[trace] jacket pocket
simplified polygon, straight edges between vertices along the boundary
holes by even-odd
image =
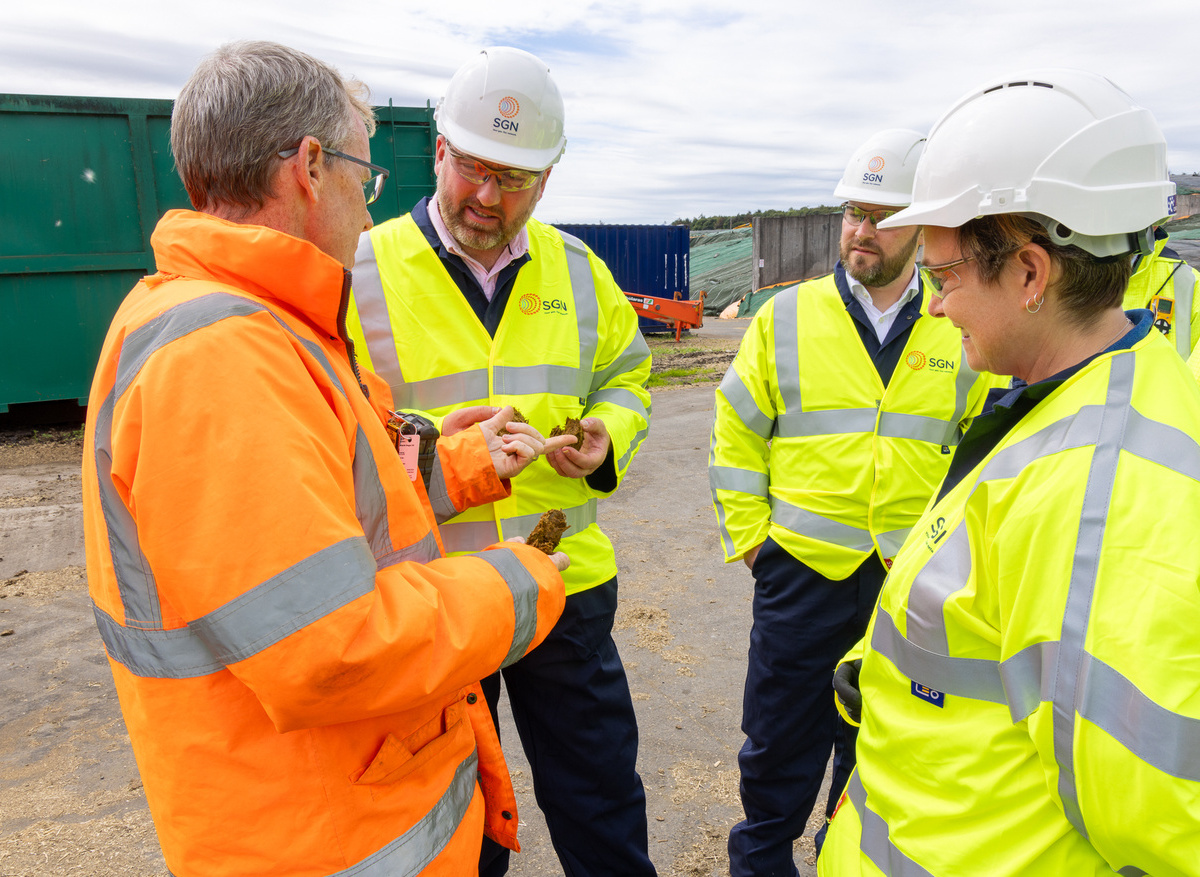
[[[349,777],[355,785],[388,786],[395,784],[427,768],[434,772],[457,766],[474,748],[473,732],[466,718],[464,701],[459,700],[429,722],[402,739],[392,734],[388,734],[370,764]]]

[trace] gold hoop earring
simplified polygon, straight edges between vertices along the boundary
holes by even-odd
[[[1035,314],[1039,312],[1044,302],[1044,298],[1038,299],[1035,295],[1035,297],[1027,301],[1025,305],[1026,311],[1031,314]],[[1031,304],[1035,304],[1035,307],[1030,307]]]

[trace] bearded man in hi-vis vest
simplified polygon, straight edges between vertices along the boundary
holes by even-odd
[[[547,453],[513,480],[512,497],[452,516],[440,527],[448,552],[471,552],[502,537],[527,535],[545,510],[562,509],[569,525],[561,545],[572,561],[565,575],[568,608],[541,649],[502,671],[515,722],[532,769],[535,792],[564,871],[569,875],[654,875],[648,855],[644,790],[636,771],[637,727],[627,680],[611,632],[618,599],[614,548],[597,524],[597,500],[616,490],[648,432],[650,353],[637,328],[637,317],[606,267],[582,242],[531,218],[564,145],[562,98],[545,64],[525,51],[502,47],[485,49],[456,72],[437,108],[436,197],[422,199],[408,215],[381,223],[359,240],[349,325],[365,362],[391,386],[398,408],[416,414],[447,432],[446,415],[468,407],[515,405],[543,435],[573,419],[582,423],[580,446],[558,447],[558,439],[547,439]],[[507,872],[508,852],[485,840],[479,873],[495,876]],[[494,717],[500,689],[500,673],[483,682]]]

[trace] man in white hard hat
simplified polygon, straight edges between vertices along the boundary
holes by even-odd
[[[470,552],[507,536],[526,536],[547,509],[562,509],[569,527],[560,547],[572,560],[566,575],[567,609],[541,649],[502,671],[516,725],[531,766],[535,792],[566,875],[654,875],[648,855],[644,790],[635,769],[637,728],[626,676],[611,633],[617,601],[616,561],[612,545],[596,523],[597,499],[616,490],[648,431],[650,357],[633,312],[605,265],[581,242],[531,218],[564,147],[562,98],[545,64],[528,52],[504,47],[486,49],[456,72],[437,108],[436,197],[424,199],[407,216],[381,223],[361,238],[354,276],[354,303],[347,323],[365,362],[391,385],[397,406],[440,424],[445,414],[465,406],[513,404],[544,434],[579,421],[579,446],[550,451],[513,480],[511,498],[452,516],[439,528],[448,553]],[[509,853],[486,841],[479,868],[484,875],[505,874]],[[501,681],[497,674],[483,683],[494,715]],[[437,510],[440,490],[436,483],[429,488]]]
[[[964,362],[958,332],[928,315],[929,294],[915,263],[921,229],[883,232],[877,224],[909,203],[913,175],[925,138],[915,130],[891,129],[872,136],[852,157],[834,194],[845,199],[838,262],[832,274],[782,290],[758,312],[717,392],[709,476],[726,562],[744,561],[754,575],[753,620],[743,707],[740,791],[746,818],[730,831],[729,850],[732,875],[796,875],[792,849],[813,809],[839,726],[830,685],[836,661],[861,637],[891,559],[946,471],[952,449],[983,400],[986,382]],[[853,760],[853,729],[842,724],[832,802]]]

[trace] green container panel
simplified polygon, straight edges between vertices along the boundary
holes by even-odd
[[[175,169],[168,142],[172,101],[31,95],[0,95],[0,414],[14,404],[74,399],[85,404],[94,368],[111,317],[131,287],[154,267],[149,238],[159,217],[169,209],[191,206]],[[372,142],[372,160],[392,171],[384,194],[370,210],[377,223],[405,212],[435,188],[433,161],[436,132],[430,108],[376,107],[379,125]]]

